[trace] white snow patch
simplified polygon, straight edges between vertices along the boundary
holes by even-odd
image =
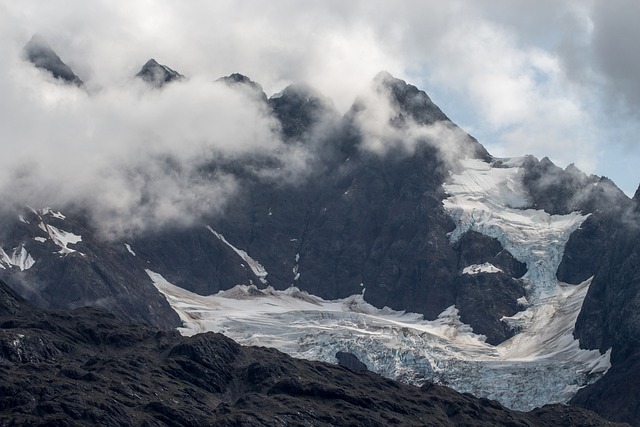
[[[238,249],[227,241],[222,234],[215,232],[210,226],[206,225],[206,228],[220,240],[228,246],[246,262],[249,266],[252,271],[258,278],[262,283],[267,284],[266,276],[269,274],[267,272],[261,264],[249,256],[246,251]]]
[[[0,246],[0,268],[5,269],[6,269],[5,265],[7,266],[11,266],[11,260],[10,258],[2,248]]]
[[[29,222],[25,220],[23,216],[22,215],[18,215],[19,220],[24,223],[27,224],[29,224]]]
[[[158,274],[148,270],[148,274],[183,320],[182,334],[187,335],[208,331],[221,332],[242,344],[274,347],[295,357],[334,363],[336,351],[350,351],[372,370],[385,376],[418,385],[431,381],[447,384],[460,391],[496,399],[510,407],[526,410],[549,403],[568,401],[578,389],[608,368],[608,356],[595,351],[581,350],[572,336],[573,325],[590,282],[586,282],[578,287],[563,286],[548,303],[555,308],[556,316],[548,318],[553,309],[536,317],[528,335],[508,341],[499,346],[487,345],[484,337],[473,333],[471,327],[461,323],[456,306],[448,307],[435,321],[425,321],[422,315],[395,311],[388,308],[378,309],[365,302],[362,295],[355,295],[341,300],[327,301],[292,287],[284,291],[277,291],[270,287],[261,290],[253,286],[240,286],[208,296],[195,294],[173,285]],[[547,304],[539,303],[535,309],[546,310]]]
[[[45,215],[49,214],[54,217],[62,220],[66,219],[66,216],[59,212],[54,212],[50,207],[46,207],[37,211],[38,215]]]
[[[502,272],[501,268],[496,267],[490,263],[479,264],[481,265],[476,264],[463,268],[463,274],[474,275],[481,273],[495,273]]]
[[[17,267],[22,271],[27,270],[32,267],[35,263],[35,261],[32,257],[27,251],[23,244],[18,247],[13,249],[11,256],[7,255],[7,253],[0,247],[0,263],[4,263],[8,266],[13,266]],[[3,269],[7,268],[1,264],[0,265]]]
[[[39,225],[40,228],[47,232],[56,245],[61,248],[59,252],[61,254],[66,255],[77,251],[68,247],[69,244],[76,244],[82,240],[82,238],[80,235],[76,235],[72,233],[61,230],[55,227],[41,222]]]
[[[34,240],[39,242],[42,243],[46,242],[47,240],[46,238],[40,237],[34,237]]]
[[[136,256],[136,254],[132,249],[130,245],[126,243],[124,243],[124,245],[128,252],[134,256]]]

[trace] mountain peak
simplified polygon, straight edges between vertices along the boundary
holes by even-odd
[[[221,77],[217,81],[225,84],[229,87],[234,88],[242,88],[246,89],[248,93],[256,96],[263,101],[267,101],[267,97],[261,85],[255,82],[248,77],[242,74],[238,73],[233,73],[228,76]]]
[[[82,86],[83,82],[61,59],[42,36],[35,34],[26,44],[23,49],[25,58],[38,68],[48,71],[56,78],[77,86]]]
[[[374,87],[377,91],[386,91],[388,92],[392,102],[396,104],[413,118],[417,122],[423,124],[431,124],[440,121],[449,121],[449,119],[431,99],[425,92],[410,84],[401,79],[396,78],[386,71],[382,71],[376,75],[373,81]]]
[[[143,66],[140,72],[135,75],[155,87],[161,87],[175,80],[179,80],[184,78],[184,76],[165,65],[159,64],[155,59],[150,58]]]
[[[269,98],[268,102],[275,114],[283,125],[283,135],[287,138],[299,138],[315,123],[324,118],[333,116],[337,117],[338,114],[331,100],[323,95],[314,88],[306,84],[295,83],[288,86],[285,89]]]

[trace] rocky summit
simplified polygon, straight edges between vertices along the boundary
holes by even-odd
[[[149,59],[143,66],[141,70],[136,75],[136,77],[140,78],[149,84],[155,87],[161,87],[170,82],[185,78],[181,74],[164,65],[159,64],[155,59]]]
[[[38,68],[50,73],[54,78],[59,79],[67,83],[78,86],[83,86],[82,80],[72,71],[70,67],[63,62],[43,37],[35,34],[24,47],[24,55],[26,59],[32,63]]]

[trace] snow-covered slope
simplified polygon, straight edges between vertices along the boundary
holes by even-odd
[[[571,289],[561,288],[539,308],[544,312],[530,329],[531,333],[518,335],[514,339],[496,347],[486,344],[481,336],[473,334],[469,327],[460,323],[455,307],[450,307],[435,321],[424,321],[421,315],[376,308],[366,303],[361,295],[334,301],[326,301],[293,288],[284,291],[260,290],[252,286],[241,286],[210,296],[201,296],[172,285],[157,274],[149,271],[149,275],[184,321],[184,327],[180,331],[186,335],[207,331],[220,332],[243,344],[274,347],[296,357],[335,363],[335,352],[342,351],[352,352],[372,370],[388,377],[419,385],[428,380],[451,386],[458,390],[496,399],[513,408],[528,409],[554,402],[565,402],[572,397],[576,390],[608,368],[608,355],[601,356],[598,352],[581,350],[571,336],[572,326],[578,313],[589,283]]]

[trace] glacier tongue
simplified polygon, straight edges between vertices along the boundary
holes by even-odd
[[[571,332],[589,283],[570,289],[562,289],[543,303],[556,308],[557,315],[550,319],[537,316],[538,322],[529,335],[521,337],[528,344],[519,349],[520,342],[512,340],[496,348],[484,342],[484,337],[474,334],[469,326],[461,323],[456,308],[451,306],[434,321],[425,321],[421,315],[376,308],[366,303],[360,294],[342,300],[326,301],[293,288],[284,291],[260,290],[253,286],[241,286],[209,296],[198,295],[173,285],[157,273],[147,271],[150,277],[180,316],[184,325],[180,332],[187,335],[208,331],[223,333],[242,344],[273,347],[297,357],[334,363],[336,351],[352,352],[371,370],[391,378],[418,385],[430,380],[448,385],[460,391],[496,399],[509,407],[526,410],[549,403],[568,401],[578,389],[608,368],[608,353],[602,356],[596,351],[580,350]]]

